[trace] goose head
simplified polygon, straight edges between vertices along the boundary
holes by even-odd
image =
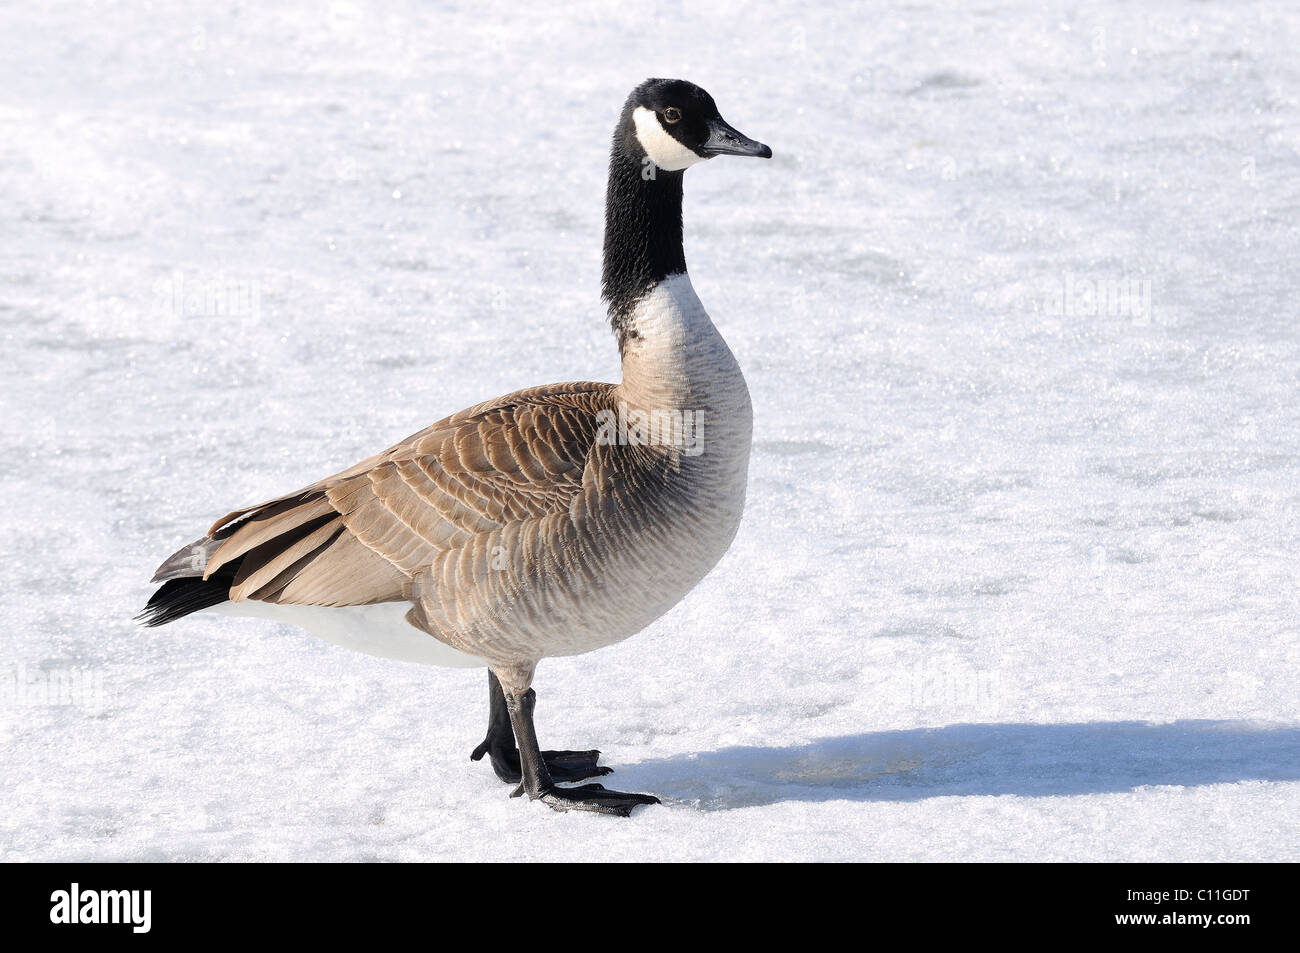
[[[670,172],[681,171],[696,163],[720,155],[733,155],[771,158],[772,152],[768,146],[742,134],[722,118],[712,97],[700,87],[684,80],[651,78],[633,89],[625,105],[618,137],[624,150],[641,154],[658,168]]]

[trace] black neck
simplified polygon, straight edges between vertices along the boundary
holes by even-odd
[[[616,137],[610,160],[607,190],[603,272],[603,293],[622,354],[630,330],[628,322],[637,302],[664,277],[686,271],[682,239],[682,171],[668,172],[649,164],[634,137],[625,135]]]

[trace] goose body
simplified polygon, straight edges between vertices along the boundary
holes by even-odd
[[[622,356],[621,383],[566,383],[526,389],[462,410],[365,461],[288,495],[230,513],[161,565],[153,581],[163,583],[145,608],[145,621],[157,625],[203,609],[288,621],[334,643],[371,654],[434,665],[489,666],[493,719],[477,757],[490,752],[496,772],[552,806],[625,814],[650,796],[609,793],[598,785],[558,789],[553,782],[602,774],[593,752],[536,752],[531,723],[533,673],[542,658],[585,653],[633,636],[677,603],[722,557],[736,534],[743,508],[752,423],[749,395],[738,363],[706,312],[686,273],[681,241],[682,170],[716,153],[771,154],[724,123],[707,93],[681,80],[649,80],[630,95],[614,137],[606,206],[604,290]]]

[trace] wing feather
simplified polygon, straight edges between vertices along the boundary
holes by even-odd
[[[259,546],[271,541],[300,526],[334,513],[327,499],[316,497],[291,506],[284,506],[279,502],[251,516],[235,528],[209,559],[204,571],[205,579],[225,564]]]
[[[525,390],[460,412],[370,458],[292,494],[227,514],[201,539],[163,565],[171,574],[203,571],[205,579],[224,566],[238,566],[228,598],[315,605],[355,605],[403,599],[414,574],[434,568],[449,591],[471,587],[487,573],[493,545],[538,546],[535,537],[549,517],[564,517],[575,497],[581,495],[598,428],[597,412],[608,406],[613,384],[577,383]]]

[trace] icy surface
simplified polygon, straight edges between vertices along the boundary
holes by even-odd
[[[856,14],[754,5],[584,4],[579,14],[513,4],[47,3],[0,8],[0,322],[3,335],[3,704],[0,710],[0,859],[1300,859],[1300,583],[1299,16],[1289,3],[1033,3],[899,3]],[[602,747],[616,785],[665,799],[630,820],[557,815],[508,793],[470,753],[486,723],[483,675],[358,657],[272,623],[204,616],[152,631],[133,626],[155,565],[225,512],[304,485],[472,402],[538,382],[618,378],[617,355],[597,298],[607,138],[626,90],[647,75],[686,76],[712,91],[730,122],[774,147],[773,161],[719,159],[687,172],[686,237],[695,285],[747,371],[757,421],[747,517],[731,553],[688,600],[636,639],[592,655],[542,665],[538,728],[547,747]],[[1099,308],[1086,289],[1133,289]]]

